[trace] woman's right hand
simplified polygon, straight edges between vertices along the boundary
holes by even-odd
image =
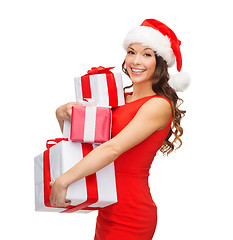
[[[57,108],[56,112],[56,116],[60,126],[61,130],[63,131],[64,120],[68,120],[71,121],[72,109],[73,106],[78,106],[78,103],[76,102],[70,102],[68,103],[63,105],[58,108]]]

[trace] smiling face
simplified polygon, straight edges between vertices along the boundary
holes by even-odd
[[[156,65],[156,59],[154,51],[150,48],[146,47],[139,43],[134,43],[129,46],[127,50],[127,54],[125,60],[125,62],[126,68],[131,79],[133,83],[138,83],[147,81],[151,81],[152,84],[152,82]]]

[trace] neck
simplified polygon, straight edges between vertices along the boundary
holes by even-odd
[[[156,94],[153,90],[151,84],[146,84],[134,83],[133,87],[132,100],[133,101],[139,99],[143,97],[154,95]]]

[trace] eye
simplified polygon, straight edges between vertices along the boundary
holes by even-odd
[[[149,53],[148,53],[143,54],[147,57],[150,57],[153,56]]]
[[[130,50],[126,53],[130,54],[134,54],[134,52]]]

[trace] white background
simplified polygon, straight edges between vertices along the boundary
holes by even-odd
[[[85,215],[78,214],[39,213],[34,211],[34,180],[33,157],[45,149],[46,139],[62,136],[55,118],[55,109],[62,104],[75,100],[73,77],[85,74],[86,70],[94,66],[116,66],[116,71],[120,71],[125,54],[121,44],[124,37],[128,30],[140,24],[146,18],[155,18],[170,26],[182,42],[181,49],[183,56],[183,69],[192,75],[192,84],[186,92],[178,95],[185,100],[182,108],[188,111],[182,122],[184,131],[182,148],[167,158],[158,155],[152,165],[150,183],[152,195],[158,207],[158,224],[154,239],[165,240],[196,240],[217,239],[232,240],[233,208],[233,198],[232,189],[233,181],[232,146],[231,142],[232,128],[232,48],[232,8],[230,1],[199,0],[193,1],[179,0],[175,1],[157,0],[131,1],[113,1],[101,0],[97,1],[25,0],[0,1],[0,76],[1,86],[0,90],[1,118],[1,171],[0,175],[1,193],[0,203],[1,207],[1,239],[20,239],[24,237],[32,239],[75,239],[88,240],[93,239],[95,227],[96,212]],[[126,76],[123,83],[128,84]]]

